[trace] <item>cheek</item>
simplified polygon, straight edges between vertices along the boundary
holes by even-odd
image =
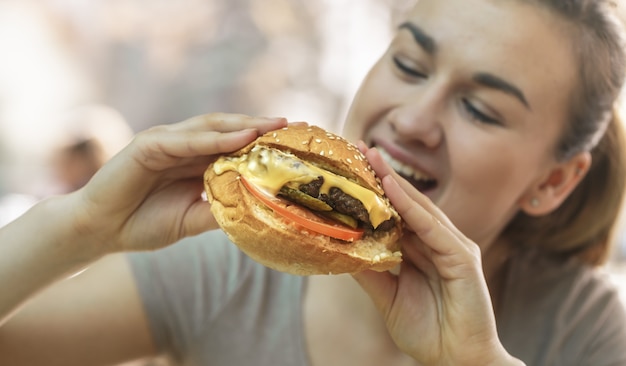
[[[539,170],[540,158],[533,152],[526,154],[523,146],[516,144],[506,144],[504,138],[502,142],[481,144],[476,141],[471,147],[468,138],[464,142],[450,147],[451,178],[443,192],[439,203],[441,207],[450,217],[457,226],[471,238],[478,241],[488,240],[500,232],[518,210],[518,203],[523,197],[536,179]]]
[[[457,177],[460,183],[472,188],[475,193],[480,193],[483,199],[490,199],[497,195],[519,196],[529,185],[533,174],[532,167],[537,165],[532,163],[533,159],[529,156],[524,156],[504,147],[498,149],[479,149],[475,151],[465,150],[454,163],[453,170],[458,172]]]

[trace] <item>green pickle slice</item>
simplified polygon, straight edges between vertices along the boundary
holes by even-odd
[[[336,211],[330,211],[326,212],[322,212],[321,214],[326,217],[345,225],[350,227],[355,230],[358,226],[358,221],[354,218],[350,216],[340,213]]]
[[[317,212],[321,215],[327,218],[354,229],[358,228],[358,221],[353,217],[334,211],[330,205],[299,190],[285,186],[284,186],[279,190],[279,195],[283,196],[293,202]]]
[[[284,186],[280,190],[279,194],[283,196],[296,203],[308,208],[317,211],[324,212],[333,211],[332,207],[320,200],[310,196],[305,193],[295,189]]]

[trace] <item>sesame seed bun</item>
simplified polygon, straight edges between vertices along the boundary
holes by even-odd
[[[391,213],[394,225],[386,230],[374,230],[358,240],[348,242],[309,231],[277,214],[248,191],[241,181],[239,172],[231,169],[217,174],[212,163],[205,172],[205,188],[214,217],[233,243],[254,260],[266,266],[279,271],[299,275],[355,273],[368,269],[383,271],[391,269],[402,261],[398,241],[402,233],[402,221],[385,196],[379,181],[363,155],[356,146],[343,138],[318,127],[304,124],[293,124],[286,128],[269,132],[229,157],[244,157],[256,146],[285,151],[308,163],[342,176],[374,192],[384,200]]]

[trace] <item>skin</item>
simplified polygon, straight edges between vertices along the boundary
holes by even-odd
[[[509,2],[447,0],[443,2],[421,0],[407,19],[433,38],[437,48],[431,55],[416,43],[410,31],[401,28],[388,50],[367,76],[354,102],[343,133],[352,140],[363,139],[368,146],[379,146],[387,150],[397,159],[437,179],[437,187],[424,193],[470,238],[486,249],[520,208],[519,202],[525,199],[536,184],[541,184],[555,167],[553,148],[562,130],[569,94],[555,91],[570,90],[574,87],[575,72],[568,40],[557,30],[559,22],[532,6]],[[479,72],[495,75],[522,90],[529,107],[505,92],[476,83],[473,79]],[[498,122],[483,122],[471,115],[463,101]],[[399,69],[394,63],[394,58],[425,77],[411,76]],[[452,13],[454,17],[437,16]],[[468,35],[467,29],[477,30]]]
[[[407,18],[432,38],[435,52],[427,52],[404,27],[366,78],[354,102],[346,124],[345,136],[359,144],[383,182],[385,192],[405,221],[404,260],[399,274],[366,272],[353,276],[311,277],[305,300],[305,328],[311,365],[349,364],[444,365],[520,365],[500,344],[495,325],[493,300],[497,287],[491,279],[500,268],[503,244],[497,237],[510,218],[521,209],[532,215],[543,215],[558,206],[577,184],[591,160],[584,152],[565,162],[554,161],[552,150],[564,124],[568,90],[573,89],[575,77],[565,25],[542,10],[517,3],[486,0],[421,0]],[[263,132],[285,126],[286,121],[218,114],[198,117],[181,123],[155,128],[140,134],[125,150],[104,166],[85,187],[73,193],[42,202],[17,221],[0,230],[0,364],[93,365],[110,364],[156,353],[129,266],[119,252],[158,249],[186,236],[217,227],[206,203],[200,200],[203,170],[218,155],[239,149]],[[381,147],[405,164],[425,172],[438,181],[435,188],[422,193],[395,173],[378,153]],[[485,85],[484,73],[500,78],[524,95]],[[57,281],[104,257],[85,272],[67,281]],[[362,352],[364,346],[376,345],[376,352]],[[540,205],[529,205],[531,198],[539,199]],[[476,119],[476,111],[490,118]],[[339,336],[342,343],[327,335]]]
[[[153,128],[137,135],[131,144],[104,166],[85,187],[73,193],[42,201],[20,218],[0,230],[0,326],[0,364],[15,365],[108,365],[155,353],[146,319],[128,266],[123,256],[113,253],[159,249],[184,237],[217,228],[208,204],[201,199],[204,169],[219,155],[237,150],[253,140],[261,133],[286,126],[286,119],[254,118],[240,115],[213,114],[191,118],[181,123]],[[78,276],[51,286],[55,282],[104,257],[100,261]]]
[[[354,102],[345,127],[345,137],[364,140],[361,146],[378,175],[382,177],[384,190],[407,224],[407,234],[403,241],[405,260],[398,276],[387,273],[364,273],[354,276],[370,296],[383,316],[391,337],[400,350],[425,364],[516,364],[502,347],[497,338],[492,297],[498,290],[495,280],[506,257],[505,245],[497,236],[520,209],[537,216],[548,213],[560,204],[580,180],[574,168],[587,169],[590,163],[589,153],[581,153],[568,162],[557,162],[552,152],[563,128],[569,95],[560,91],[574,89],[575,75],[570,44],[564,33],[565,25],[542,9],[514,2],[452,0],[448,1],[422,0],[408,17],[411,27],[401,27],[390,47],[367,76]],[[437,180],[436,186],[421,193],[391,170],[373,146],[384,149],[395,159]],[[486,86],[484,74],[506,82]],[[533,197],[540,201],[538,207],[528,204]],[[419,43],[415,33],[430,40]]]

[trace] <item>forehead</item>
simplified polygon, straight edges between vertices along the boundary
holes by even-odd
[[[541,112],[544,107],[558,105],[566,106],[575,84],[577,72],[569,26],[566,21],[555,15],[542,6],[521,1],[489,0],[420,0],[408,15],[407,20],[416,24],[426,33],[433,38],[437,46],[435,57],[443,62],[453,63],[456,69],[470,73],[481,72],[488,72],[512,82],[523,90],[534,112]]]

